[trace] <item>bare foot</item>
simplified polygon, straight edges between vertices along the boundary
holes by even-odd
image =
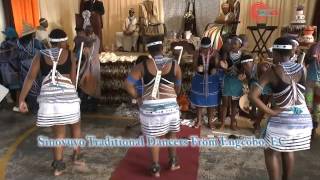
[[[54,170],[54,176],[60,176],[66,171],[64,170],[60,170],[62,171],[56,170]]]
[[[74,169],[75,170],[81,173],[89,173],[90,171],[90,169],[84,161],[82,161],[76,160],[78,161],[73,161]]]
[[[232,124],[230,127],[231,130],[236,131],[238,130],[238,127],[237,126]]]
[[[214,125],[208,125],[208,128],[211,130],[215,130],[216,129]]]
[[[80,166],[86,166],[86,163],[83,161],[78,160],[74,160],[73,163],[73,165]]]
[[[153,163],[152,168],[151,166],[151,171],[152,175],[156,178],[160,178],[160,165],[157,163]]]
[[[197,121],[193,127],[193,128],[197,129],[201,127],[201,121]]]
[[[253,127],[253,132],[255,135],[255,133],[260,131],[261,129],[261,128],[260,124],[254,123],[253,125],[254,129]]]
[[[171,171],[174,171],[180,169],[182,167],[179,165],[172,165],[170,168]]]
[[[219,129],[219,130],[223,131],[225,127],[224,123],[223,125],[222,123]]]
[[[66,164],[61,160],[55,160],[53,161],[51,166],[52,166],[54,170],[53,174],[55,175],[53,176],[60,176],[65,172],[66,168]]]
[[[217,119],[219,118],[214,118],[208,122],[208,125],[209,129],[214,130],[215,130],[215,121],[219,120]]]
[[[153,176],[156,178],[160,178],[160,172],[155,172],[157,173],[153,173]]]

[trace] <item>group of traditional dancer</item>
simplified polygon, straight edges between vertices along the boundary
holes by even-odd
[[[300,58],[300,53],[297,49],[300,43],[291,36],[276,38],[269,54],[271,62],[262,62],[256,63],[253,56],[247,51],[247,38],[243,35],[238,36],[234,35],[225,41],[224,47],[219,51],[211,48],[211,40],[206,37],[202,38],[200,49],[194,54],[194,68],[195,72],[190,93],[190,101],[197,109],[197,117],[194,128],[199,128],[202,123],[204,109],[207,109],[208,117],[208,127],[213,130],[220,114],[221,130],[225,125],[224,120],[230,108],[231,129],[236,130],[237,126],[236,116],[239,112],[239,99],[243,94],[244,82],[247,82],[250,90],[249,97],[253,107],[251,111],[253,111],[254,128],[258,129],[265,114],[269,116],[266,129],[261,133],[268,146],[265,150],[265,161],[270,179],[289,179],[292,175],[294,168],[294,152],[310,149],[312,130],[316,130],[316,124],[319,108],[317,103],[318,77],[319,50],[320,44],[312,46],[306,58],[305,65]],[[150,56],[134,68],[127,78],[126,85],[127,90],[132,97],[139,100],[140,108],[140,118],[143,134],[147,136],[172,138],[176,138],[175,133],[179,131],[179,108],[175,97],[179,94],[181,87],[181,70],[175,61],[171,58],[165,57],[162,51],[163,47],[161,40],[154,38],[149,41],[148,48]],[[152,172],[155,177],[160,177],[159,148],[152,146]],[[180,168],[175,148],[170,147],[169,152],[169,164],[172,171]],[[142,84],[143,89],[142,93],[138,93],[137,86]]]
[[[224,46],[219,51],[211,48],[211,42],[210,38],[203,38],[201,42],[201,47],[199,51],[195,53],[194,60],[195,76],[193,77],[190,98],[191,103],[197,108],[197,119],[194,126],[195,128],[199,128],[202,123],[203,112],[204,108],[207,108],[208,116],[208,127],[211,129],[215,129],[215,124],[219,113],[221,124],[220,129],[223,130],[225,126],[225,119],[228,113],[230,116],[231,122],[230,127],[233,131],[237,129],[237,125],[236,116],[239,112],[239,99],[243,94],[244,82],[248,82],[249,86],[250,86],[259,79],[259,75],[264,74],[270,66],[270,64],[265,62],[256,64],[253,57],[247,50],[247,38],[243,35],[237,36],[235,35],[230,37],[226,40]],[[262,95],[269,95],[270,91],[267,87]],[[260,123],[256,121],[255,128],[258,128]],[[252,119],[256,119],[254,116]]]
[[[310,145],[312,130],[316,128],[316,121],[320,115],[319,96],[320,80],[318,75],[320,44],[316,43],[307,54],[305,64],[295,62],[299,59],[295,54],[298,42],[290,37],[281,37],[275,40],[270,55],[272,62],[255,63],[252,55],[246,50],[247,40],[245,36],[239,36],[233,35],[226,40],[223,48],[219,51],[211,48],[211,38],[203,37],[201,41],[201,46],[194,56],[194,68],[195,72],[190,93],[190,101],[197,109],[197,118],[194,127],[199,129],[203,120],[203,110],[207,108],[209,128],[214,129],[216,120],[220,119],[222,130],[225,126],[224,120],[230,108],[231,129],[235,130],[237,126],[236,116],[239,111],[238,102],[243,93],[243,83],[248,81],[250,88],[250,101],[259,111],[259,115],[255,117],[254,127],[259,127],[264,114],[270,115],[263,137],[269,147],[265,149],[265,159],[270,179],[288,179],[292,175],[294,164],[294,152],[310,149]],[[80,100],[77,90],[77,72],[80,59],[84,59],[82,67],[90,67],[99,62],[97,57],[100,42],[89,27],[85,29],[77,29],[78,36],[75,40],[75,52],[69,50],[67,44],[68,37],[62,29],[55,29],[50,32],[48,39],[50,47],[46,48],[39,46],[32,33],[17,40],[7,39],[18,47],[18,57],[21,67],[26,67],[24,81],[18,101],[20,111],[25,112],[29,111],[30,103],[25,102],[34,88],[34,95],[39,105],[37,119],[37,126],[44,127],[52,127],[54,137],[58,139],[66,137],[66,126],[71,124],[71,132],[72,138],[81,138],[80,113]],[[141,128],[144,135],[150,137],[165,137],[169,139],[176,139],[176,133],[180,131],[180,110],[176,99],[180,92],[182,83],[182,73],[179,65],[174,58],[167,57],[163,51],[163,40],[159,37],[151,37],[146,45],[150,56],[139,57],[139,61],[133,69],[126,80],[126,89],[133,98],[138,100],[139,105]],[[61,175],[66,168],[63,158],[63,147],[54,147],[54,160],[52,164],[55,176]],[[159,153],[160,147],[151,147],[152,160],[151,173],[156,177],[160,177]],[[169,147],[169,161],[170,171],[181,169],[175,147]],[[76,147],[73,154],[73,165],[86,169],[86,163],[80,159],[80,148]],[[84,88],[83,93],[90,92],[97,95],[100,92]],[[78,72],[83,76],[87,71],[82,68]],[[275,139],[279,139],[280,143],[274,143]],[[36,83],[41,88],[37,90]],[[22,62],[25,58],[28,62]],[[81,77],[79,82],[84,81]],[[271,102],[271,107],[267,105]]]

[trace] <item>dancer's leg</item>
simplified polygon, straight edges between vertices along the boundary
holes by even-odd
[[[159,160],[159,156],[160,148],[155,146],[156,147],[151,147],[150,150],[151,150],[152,160],[153,162],[151,170],[153,174],[153,176],[158,177],[160,177],[160,171]]]
[[[230,97],[228,97],[224,96],[222,99],[222,105],[220,109],[220,113],[221,125],[220,130],[223,130],[225,126],[225,120],[227,113],[229,102]]]
[[[208,127],[213,130],[215,129],[215,124],[214,126],[215,119],[217,116],[217,108],[213,107],[209,107],[211,108],[207,108],[208,114]]]
[[[52,165],[54,169],[54,175],[57,176],[61,175],[65,169],[65,164],[63,161],[63,147],[59,146],[61,147],[55,147],[53,150],[54,160],[52,164]],[[53,126],[52,128],[55,140],[56,139],[64,139],[66,135],[66,133],[65,126],[63,125],[55,125],[57,126]]]
[[[201,127],[202,123],[203,108],[199,107],[197,107],[197,119],[195,123],[194,128],[198,128]]]
[[[231,123],[230,128],[233,130],[237,130],[238,126],[237,125],[236,116],[239,112],[239,106],[238,108],[239,102],[238,100],[233,100],[232,102],[232,106],[230,107],[232,107],[231,111],[232,109],[231,113],[232,111],[231,116]]]
[[[81,137],[81,123],[79,122],[74,124],[73,124],[70,126],[72,138],[75,139],[80,139]],[[72,158],[74,163],[77,164],[83,165],[85,163],[78,161],[79,159],[80,151],[80,147],[75,147],[73,151],[73,158]]]
[[[281,156],[280,152],[277,152],[271,149],[267,149],[264,151],[265,157],[265,161],[269,177],[270,180],[281,180],[281,162],[280,160]]]
[[[287,152],[285,153],[281,153],[282,157],[282,163],[283,171],[282,180],[290,180],[292,176],[294,168],[294,153],[292,152]]]
[[[180,164],[179,166],[178,161],[176,153],[176,148],[174,147],[168,147],[169,156],[169,160],[170,168],[172,171],[179,169],[180,169]],[[176,139],[176,133],[170,132],[166,135],[166,138],[171,139]]]

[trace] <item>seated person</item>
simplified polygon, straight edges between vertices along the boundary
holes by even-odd
[[[141,79],[135,82],[135,87],[138,95],[137,99],[133,99],[132,102],[134,104],[138,103],[139,104],[141,103],[141,99],[143,94],[143,80]],[[138,65],[142,63],[143,63],[149,59],[149,57],[145,55],[142,55],[138,57],[135,63],[135,66],[132,68],[134,69],[138,68]]]
[[[222,12],[219,16],[215,21],[215,23],[220,24],[225,24],[225,27],[224,25],[222,35],[231,34],[232,34],[232,23],[235,22],[235,15],[231,10],[230,4],[226,3],[223,3],[222,6]]]
[[[129,17],[125,19],[125,21],[122,28],[123,32],[117,32],[116,35],[116,44],[119,50],[124,51],[131,51],[131,50],[136,48],[137,41],[139,36],[138,31],[139,33],[139,29],[137,24],[138,20],[137,19],[134,15],[135,13],[133,8],[132,7],[129,11]]]
[[[50,47],[48,39],[48,35],[49,35],[47,30],[48,26],[48,21],[44,18],[40,18],[39,22],[40,26],[38,27],[37,28],[36,35],[36,39],[43,43],[46,48],[49,48]]]
[[[216,18],[215,23],[220,24],[225,24],[230,23],[235,21],[235,16],[233,12],[232,13],[231,8],[229,4],[229,3],[226,2],[221,5],[221,9],[222,11],[218,17]]]

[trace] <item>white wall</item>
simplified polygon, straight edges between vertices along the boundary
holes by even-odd
[[[0,31],[3,31],[5,28],[5,19],[3,5],[2,1],[0,0]],[[4,39],[3,33],[0,32],[0,41],[1,43]]]

